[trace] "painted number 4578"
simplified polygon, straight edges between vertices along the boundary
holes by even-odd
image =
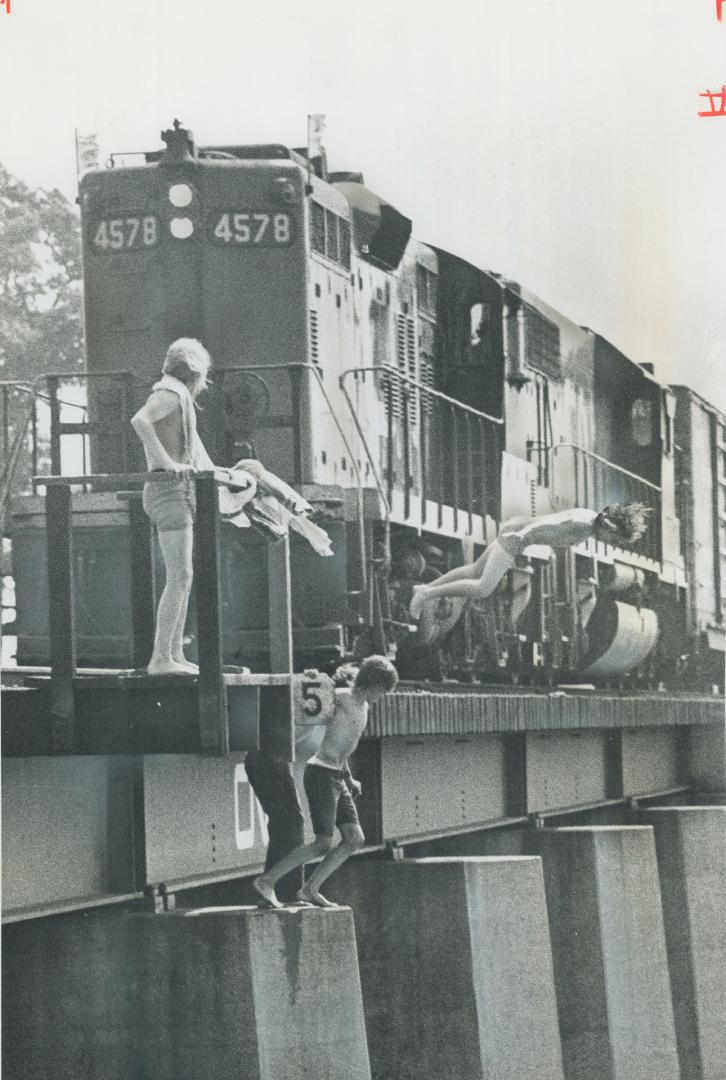
[[[241,212],[229,212],[221,214],[214,225],[213,236],[217,242],[247,246],[263,246],[286,245],[291,241],[291,225],[289,215],[285,213]]]

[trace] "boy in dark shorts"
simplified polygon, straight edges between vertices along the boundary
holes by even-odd
[[[310,760],[305,768],[304,781],[315,837],[313,843],[301,845],[253,881],[253,889],[271,907],[282,907],[275,894],[275,885],[286,873],[320,856],[324,856],[320,864],[298,893],[299,900],[322,907],[337,907],[319,893],[320,886],[364,841],[354,800],[360,792],[360,784],[351,777],[347,759],[357,746],[367,723],[369,705],[377,701],[396,687],[398,676],[393,665],[384,656],[371,656],[362,662],[352,688],[336,688],[336,707],[318,751]],[[336,824],[341,834],[341,842],[333,848],[333,836]]]

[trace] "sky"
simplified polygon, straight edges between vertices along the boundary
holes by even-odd
[[[715,0],[367,0],[365,4],[291,0],[125,0],[11,0],[10,15],[0,6],[0,68],[4,92],[0,115],[0,161],[26,183],[75,195],[74,130],[98,134],[104,153],[158,148],[160,131],[178,116],[201,143],[265,141],[304,145],[307,112],[325,113],[329,167],[363,171],[367,184],[413,220],[414,235],[523,283],[566,316],[599,332],[637,362],[651,362],[662,382],[683,382],[726,411],[726,117],[698,117],[707,104],[698,94],[726,83],[726,10],[720,23]]]

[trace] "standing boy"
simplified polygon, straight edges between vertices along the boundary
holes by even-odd
[[[172,343],[167,350],[161,379],[154,385],[147,401],[131,420],[131,424],[142,442],[149,471],[163,471],[174,477],[165,481],[146,483],[143,495],[144,509],[157,528],[166,577],[164,588],[158,605],[153,653],[147,668],[149,675],[198,673],[198,667],[186,660],[183,651],[183,635],[193,575],[193,528],[195,513],[195,494],[190,472],[215,468],[197,433],[195,401],[207,385],[210,357],[203,345],[195,339],[181,338]],[[249,486],[263,471],[257,462],[244,462]],[[254,488],[250,485],[246,497],[254,493]]]
[[[350,774],[348,759],[357,746],[367,723],[369,706],[394,689],[399,679],[393,664],[383,656],[371,656],[363,661],[352,687],[336,689],[336,706],[318,751],[305,767],[304,782],[315,837],[312,843],[300,845],[254,881],[253,888],[270,907],[281,907],[275,893],[275,885],[286,873],[322,855],[321,863],[298,893],[298,899],[322,907],[336,907],[319,892],[320,885],[365,841],[354,800],[361,790],[360,785]],[[337,824],[341,834],[341,842],[333,848],[333,835]]]

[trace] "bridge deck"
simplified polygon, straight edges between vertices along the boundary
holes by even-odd
[[[623,693],[577,689],[541,690],[443,684],[424,688],[406,683],[372,710],[367,737],[453,736],[540,731],[679,727],[715,723],[723,719],[724,705],[721,698],[693,694]],[[199,720],[199,679],[193,676],[148,676],[145,672],[102,669],[80,669],[72,679],[74,706],[72,742],[60,751],[73,754],[186,753],[198,754],[210,748],[203,745]],[[3,756],[43,756],[60,752],[55,741],[50,671],[38,668],[3,672],[2,705]],[[272,714],[279,693],[290,688],[290,675],[251,674],[240,671],[223,673],[229,752],[242,752],[258,746],[261,718]]]

